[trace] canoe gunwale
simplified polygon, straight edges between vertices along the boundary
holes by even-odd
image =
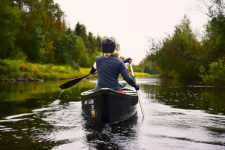
[[[115,94],[119,96],[123,96],[121,97],[126,96],[137,97],[138,95],[136,91],[130,88],[123,88],[122,91],[124,91],[126,94],[119,92],[116,91],[112,89],[108,88],[100,88],[102,89],[97,90],[99,91],[93,92],[93,90],[89,90],[81,93],[81,96],[85,97],[90,95],[92,96],[97,95],[102,93],[106,93]]]

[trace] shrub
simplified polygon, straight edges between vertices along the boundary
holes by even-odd
[[[7,74],[8,72],[8,68],[4,67],[5,66],[0,65],[0,75],[3,74]]]
[[[76,70],[79,70],[79,64],[74,61],[71,61],[71,67]]]
[[[199,67],[200,74],[199,75],[204,83],[209,84],[225,84],[225,63],[224,59],[218,59],[220,60],[210,63],[209,66],[210,68],[208,72],[205,71],[205,67],[201,66],[202,67]]]

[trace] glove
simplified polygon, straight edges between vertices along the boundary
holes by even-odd
[[[128,58],[122,61],[125,63],[127,63],[131,60],[133,59],[130,58]]]
[[[137,90],[139,90],[139,88],[140,88],[138,84],[137,85],[136,83],[134,88]]]
[[[90,72],[90,74],[93,74],[97,71],[93,66]]]

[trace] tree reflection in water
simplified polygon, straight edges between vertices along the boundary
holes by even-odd
[[[160,81],[162,82],[158,85],[144,85],[144,92],[149,93],[149,97],[153,98],[164,104],[169,105],[176,108],[189,109],[195,109],[204,110],[209,113],[216,114],[225,114],[225,95],[224,90],[225,92],[225,87],[204,86],[194,85],[188,85],[181,83],[176,80],[168,79]]]

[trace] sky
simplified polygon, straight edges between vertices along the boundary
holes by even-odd
[[[162,39],[169,35],[173,35],[175,28],[175,26],[180,24],[185,15],[188,17],[191,22],[191,26],[194,32],[203,32],[203,25],[207,23],[207,16],[202,11],[198,10],[199,0],[110,0],[112,1],[104,0],[54,0],[54,2],[59,4],[61,9],[65,13],[66,17],[65,19],[67,24],[71,29],[75,29],[75,26],[78,22],[85,25],[88,32],[92,32],[96,36],[98,35],[102,37],[106,36],[115,38],[116,42],[120,44],[120,49],[119,54],[126,58],[131,57],[136,65],[146,56],[149,45],[148,38],[153,39],[157,41]]]

